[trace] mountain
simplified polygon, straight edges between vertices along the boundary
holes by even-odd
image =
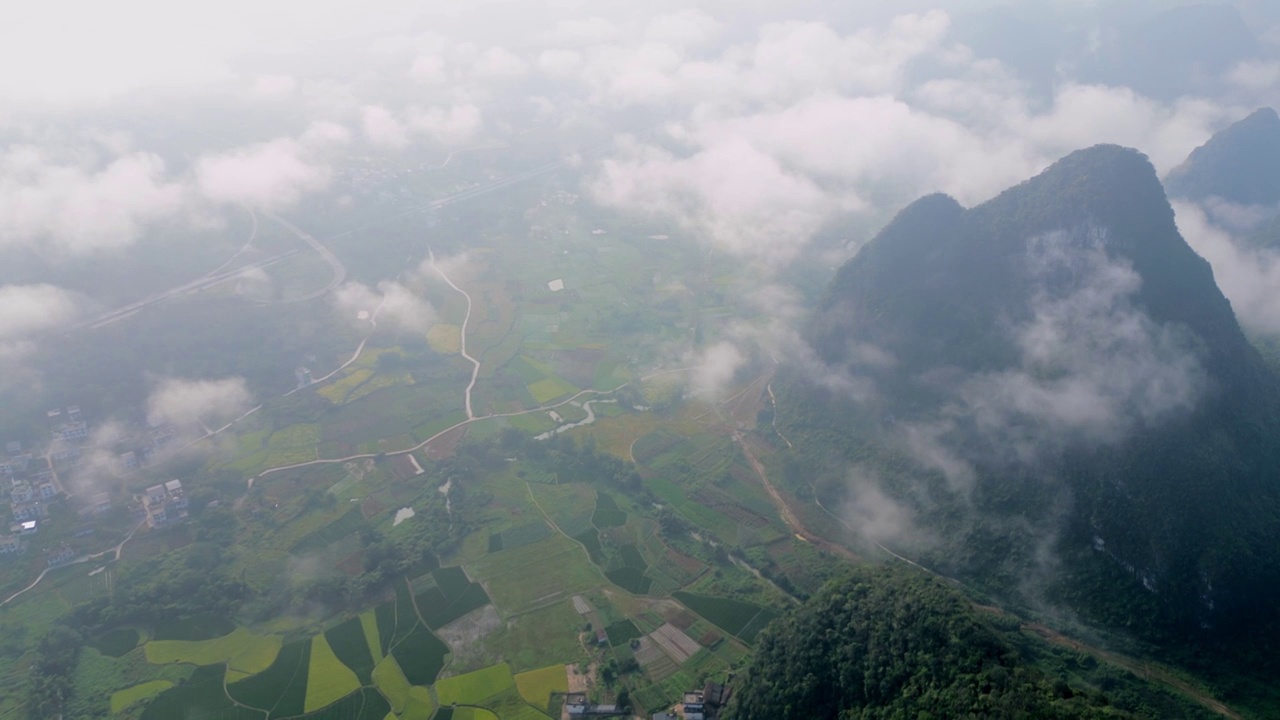
[[[824,588],[793,613],[773,623],[761,636],[756,652],[724,715],[730,720],[773,720],[929,718],[1046,719],[1139,718],[1117,705],[1135,705],[1166,718],[1209,716],[1187,705],[1148,691],[1136,704],[1046,676],[1027,662],[991,624],[998,619],[980,614],[956,592],[916,571],[863,567]]]
[[[1280,203],[1280,117],[1274,109],[1263,108],[1216,134],[1206,143],[1193,151],[1186,161],[1168,173],[1165,182],[1169,196],[1199,201],[1215,197],[1240,205],[1274,205]]]
[[[1136,150],[1100,145],[1071,154],[1037,176],[970,210],[942,194],[923,198],[907,208],[837,273],[808,326],[806,338],[820,359],[847,382],[817,385],[795,369],[777,418],[796,443],[790,478],[811,486],[826,507],[840,507],[878,533],[874,538],[1009,598],[1068,605],[1095,620],[1148,633],[1239,627],[1274,610],[1273,594],[1280,584],[1280,384],[1244,336],[1210,269],[1178,233],[1169,202],[1150,162]],[[853,400],[828,388],[869,386]]]

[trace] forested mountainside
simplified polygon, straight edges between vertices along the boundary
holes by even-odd
[[[792,372],[790,400],[780,404],[779,421],[799,439],[792,475],[809,477],[829,507],[849,506],[856,517],[890,518],[879,539],[908,549],[945,572],[967,577],[1010,596],[1049,596],[1109,625],[1150,632],[1239,628],[1273,612],[1280,569],[1280,384],[1244,336],[1207,263],[1183,241],[1154,168],[1141,153],[1112,145],[1072,153],[1035,177],[970,210],[944,196],[929,196],[908,207],[836,275],[809,326],[808,339],[820,358],[853,386],[875,387],[855,400]]]
[[[958,593],[916,570],[881,567],[859,567],[841,580],[834,581],[785,618],[775,622],[761,637],[758,651],[732,699],[727,716],[733,720],[952,718],[1071,720],[1144,717],[1123,708],[1129,704],[1159,713],[1162,718],[1211,716],[1171,698],[1118,696],[1114,699],[1101,692],[1050,677],[1029,663],[991,623],[1000,618],[977,610]]]
[[[1261,108],[1242,120],[1215,134],[1209,141],[1192,152],[1186,161],[1168,173],[1165,182],[1170,197],[1203,200],[1217,198],[1241,205],[1273,205],[1280,202],[1280,116],[1273,108]]]

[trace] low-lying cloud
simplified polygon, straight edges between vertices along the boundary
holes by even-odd
[[[150,224],[176,216],[185,206],[185,188],[167,175],[165,162],[159,156],[145,152],[130,152],[105,162],[94,152],[57,155],[35,145],[19,145],[0,150],[0,251],[15,246],[50,248],[62,252],[78,254],[123,248],[136,242]]]
[[[1240,324],[1250,332],[1269,335],[1280,333],[1280,254],[1273,248],[1259,247],[1242,238],[1262,219],[1276,214],[1278,208],[1236,208],[1225,206],[1210,207],[1187,201],[1175,201],[1173,205],[1179,230],[1193,249],[1210,263],[1217,283],[1230,302]]]
[[[365,322],[359,318],[375,318],[379,327],[390,327],[407,332],[424,333],[438,322],[438,314],[432,305],[401,283],[393,281],[382,281],[374,288],[359,282],[347,282],[334,293],[333,300],[334,307],[343,317],[355,322]]]
[[[310,158],[306,146],[291,138],[281,138],[272,141],[202,158],[196,166],[197,183],[202,193],[213,202],[257,206],[278,210],[294,206],[305,194],[326,188],[332,175],[327,166]],[[316,137],[338,138],[332,128],[315,128]]]
[[[243,377],[192,380],[172,377],[157,380],[147,402],[147,419],[153,423],[170,423],[180,426],[187,426],[202,423],[213,425],[231,420],[253,407],[254,399]]]

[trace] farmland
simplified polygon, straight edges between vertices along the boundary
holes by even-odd
[[[347,362],[360,339],[368,340],[357,358],[322,382],[294,387],[297,359],[285,368],[288,395],[261,395],[262,409],[230,427],[181,477],[195,499],[189,525],[139,533],[116,563],[94,578],[70,578],[3,611],[38,626],[89,602],[109,602],[109,582],[153,591],[164,613],[96,627],[87,636],[111,685],[103,694],[124,717],[294,718],[545,720],[569,685],[565,667],[596,667],[589,689],[604,702],[626,689],[640,709],[653,710],[686,687],[743,666],[753,638],[788,598],[741,564],[749,562],[784,576],[822,577],[823,559],[782,547],[792,535],[752,476],[713,402],[687,395],[670,357],[691,350],[691,338],[715,339],[716,328],[699,320],[724,302],[705,254],[675,243],[651,253],[648,236],[666,231],[562,200],[566,179],[553,176],[506,196],[524,210],[469,219],[466,248],[454,242],[462,216],[443,213],[432,247],[449,277],[473,299],[465,349],[481,361],[468,418],[464,399],[473,367],[460,355],[466,302],[433,272],[403,279],[438,312],[433,325],[408,331],[389,321],[340,336],[351,345],[306,362],[314,379]],[[170,575],[197,591],[192,607],[167,607]],[[362,231],[346,251],[357,265],[379,239]],[[409,217],[394,232],[421,233]],[[735,546],[745,559],[729,560],[722,548]],[[215,581],[224,592],[199,592]]]

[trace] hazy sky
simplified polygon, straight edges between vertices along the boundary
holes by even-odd
[[[1127,33],[1173,2],[1096,3],[1078,0],[1018,4],[1014,13],[988,13],[989,2],[846,3],[778,0],[637,3],[570,0],[465,2],[245,0],[198,4],[129,0],[112,3],[54,0],[27,4],[0,27],[0,253],[16,248],[78,259],[126,250],[156,227],[209,226],[222,212],[250,204],[287,212],[308,196],[331,191],[345,156],[360,153],[446,152],[478,143],[503,142],[533,125],[609,144],[600,163],[584,168],[583,192],[606,206],[663,219],[719,250],[775,266],[803,255],[818,232],[836,217],[864,218],[862,239],[904,204],[927,192],[944,191],[966,204],[979,203],[1077,148],[1105,141],[1137,147],[1164,173],[1217,130],[1261,105],[1280,102],[1280,57],[1274,12],[1266,2],[1238,4],[1258,50],[1240,58],[1206,38],[1194,45],[1208,61],[1184,92],[1158,98],[1086,72],[1093,59],[1123,50]],[[14,285],[0,272],[0,316],[32,317],[33,303],[49,299],[51,324],[79,305],[58,288]],[[1045,41],[1029,48],[1020,34],[1030,27]]]

